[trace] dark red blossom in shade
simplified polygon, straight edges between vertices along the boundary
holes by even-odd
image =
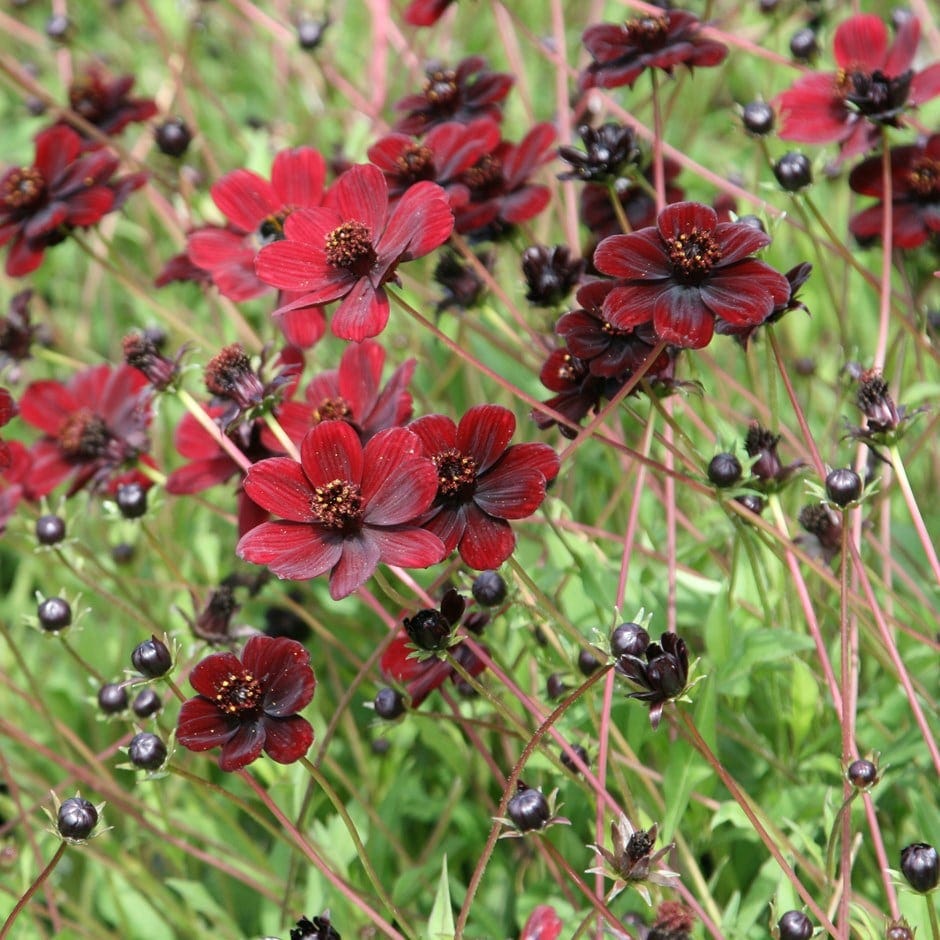
[[[495,405],[480,405],[470,409],[457,424],[441,414],[420,417],[409,426],[420,438],[436,469],[437,491],[433,506],[423,521],[425,528],[439,536],[448,554],[456,548],[467,565],[477,570],[496,569],[511,555],[515,546],[515,536],[508,521],[529,517],[538,509],[545,497],[546,485],[558,473],[559,459],[553,448],[541,443],[508,444],[515,430],[515,418],[508,409]]]
[[[454,0],[413,0],[405,10],[404,19],[410,25],[424,27],[434,25],[441,17]]]
[[[290,764],[303,758],[313,742],[314,734],[310,722],[296,714],[312,700],[316,684],[307,649],[295,640],[257,635],[249,639],[240,657],[230,652],[213,653],[196,665],[190,675],[190,683],[199,694],[182,705],[177,723],[176,742],[191,751],[204,751],[220,747],[219,766],[224,772],[236,771],[255,761],[263,752],[277,763]]]
[[[702,348],[711,341],[717,318],[738,326],[752,326],[763,322],[777,305],[788,302],[791,287],[785,276],[751,255],[771,242],[768,234],[745,223],[718,222],[714,209],[698,203],[684,202],[668,206],[660,213],[656,225],[631,234],[610,236],[595,249],[594,264],[597,269],[622,280],[603,300],[604,317],[617,328],[627,329],[651,322],[659,339],[682,348]]]
[[[4,531],[17,506],[23,498],[28,498],[27,483],[31,469],[31,455],[25,446],[17,441],[4,441],[0,438],[0,535]]]
[[[412,416],[412,397],[407,387],[417,362],[411,358],[397,368],[383,388],[381,381],[386,351],[376,341],[366,340],[361,343],[347,345],[337,369],[326,370],[313,377],[304,391],[304,401],[285,401],[278,410],[278,420],[289,437],[298,445],[310,428],[324,421],[335,420],[346,421],[356,430],[363,445],[383,429],[404,425]],[[262,437],[273,449],[280,448],[268,429]]]
[[[615,669],[641,690],[627,694],[650,705],[650,722],[654,731],[659,725],[665,703],[681,695],[685,690],[688,680],[689,661],[686,642],[674,633],[668,632],[661,635],[659,643],[649,643],[642,657],[626,654],[619,657]]]
[[[7,316],[0,318],[0,366],[11,363],[12,380],[15,381],[19,373],[19,363],[30,358],[32,344],[39,333],[39,327],[31,323],[30,304],[34,292],[28,289],[17,293],[10,299]]]
[[[332,317],[332,330],[338,337],[358,342],[382,332],[389,317],[389,300],[384,285],[395,280],[398,264],[424,256],[445,242],[453,230],[453,218],[444,189],[425,180],[410,187],[393,209],[389,209],[388,188],[384,175],[376,166],[356,165],[341,176],[327,194],[323,208],[295,210],[284,224],[284,239],[263,247],[256,260],[256,271],[263,280],[279,288],[300,293],[299,299],[283,306],[281,310],[342,300]]]
[[[915,248],[940,235],[940,132],[919,143],[892,148],[890,152],[892,216],[892,243],[896,248],[909,249]],[[853,191],[880,200],[876,204],[859,212],[850,221],[851,233],[865,245],[881,238],[884,208],[884,191],[881,155],[865,160],[853,169],[849,177],[849,184]]]
[[[493,151],[485,154],[461,176],[461,181],[470,191],[470,201],[455,208],[455,230],[462,234],[498,236],[511,226],[530,220],[546,207],[551,196],[547,186],[531,182],[531,178],[538,168],[555,157],[555,129],[550,123],[539,123],[517,145],[503,140]]]
[[[549,905],[538,905],[533,910],[526,922],[518,940],[557,940],[563,928],[563,923],[554,909]]]
[[[557,394],[541,403],[567,418],[571,425],[578,425],[589,412],[598,410],[609,380],[590,373],[589,362],[574,356],[567,348],[559,348],[550,354],[540,370],[540,380],[545,387]],[[562,435],[574,439],[578,430],[535,408],[531,414],[538,427],[543,430],[557,424]]]
[[[487,117],[501,123],[503,102],[514,82],[512,75],[489,71],[485,58],[472,56],[462,60],[453,70],[439,63],[431,63],[426,70],[426,81],[421,93],[406,96],[395,104],[395,109],[404,113],[395,124],[394,130],[405,134],[422,135],[435,125],[449,121],[468,123],[480,117]]]
[[[311,428],[300,445],[301,463],[289,458],[270,458],[251,467],[243,484],[251,500],[284,520],[264,523],[240,538],[236,553],[245,560],[266,566],[282,579],[306,580],[330,571],[330,594],[335,600],[345,597],[366,582],[380,563],[410,567],[428,567],[444,558],[444,547],[438,536],[411,523],[429,509],[437,491],[437,473],[434,465],[422,452],[421,440],[410,431],[399,427],[382,431],[363,446],[355,430],[344,421],[328,421]]]
[[[32,467],[28,483],[29,496],[36,498],[45,495],[66,479],[72,478],[68,496],[87,486],[95,489],[104,487],[120,474],[133,467],[149,448],[148,429],[152,415],[149,385],[145,376],[137,370],[125,365],[114,367],[104,364],[77,372],[66,384],[49,380],[34,382],[24,392],[20,402],[20,415],[25,422],[45,433],[31,448]]]
[[[45,249],[64,241],[75,228],[93,226],[106,214],[119,208],[131,191],[144,184],[146,173],[114,178],[119,162],[117,157],[105,148],[83,153],[82,138],[68,126],[52,126],[35,137],[35,160],[34,165],[9,169],[0,179],[0,246],[10,243],[5,272],[11,276],[22,276],[38,268],[42,261]]]
[[[600,24],[588,27],[581,38],[593,60],[581,77],[581,88],[632,86],[646,69],[658,68],[671,75],[676,66],[683,65],[688,68],[716,66],[724,60],[728,52],[726,45],[701,35],[702,24],[693,13],[683,10],[667,10],[657,15],[643,15],[622,24]]]
[[[108,135],[116,135],[131,123],[144,122],[156,115],[158,110],[156,104],[152,99],[131,97],[130,93],[135,81],[134,75],[125,75],[112,78],[100,64],[92,63],[77,77],[71,82],[68,92],[69,106],[73,112]],[[84,134],[80,129],[76,129],[84,138]],[[60,124],[68,123],[63,119]]]
[[[452,250],[446,250],[441,253],[433,274],[434,280],[444,289],[444,295],[437,303],[435,311],[438,315],[446,309],[466,310],[479,304],[486,292],[486,283],[471,264]],[[492,271],[495,261],[495,252],[475,252],[476,259],[484,269]]]
[[[469,123],[448,122],[434,126],[422,140],[400,133],[394,133],[381,138],[368,151],[369,160],[385,173],[389,189],[390,203],[394,204],[412,184],[425,180],[435,182],[446,190],[452,208],[467,202],[471,196],[468,189],[459,178],[484,155],[493,151],[501,141],[500,126],[490,118],[482,118]]]
[[[920,36],[920,22],[906,10],[897,20],[897,33],[889,46],[888,28],[878,16],[861,13],[845,21],[836,29],[833,46],[837,72],[804,74],[773,103],[780,117],[779,135],[781,139],[812,143],[840,143],[840,160],[862,153],[874,146],[880,134],[879,125],[901,126],[903,111],[940,95],[940,62],[915,73],[912,68]]]

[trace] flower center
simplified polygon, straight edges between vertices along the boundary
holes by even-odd
[[[648,16],[634,19],[626,22],[623,27],[628,41],[643,50],[652,50],[662,48],[668,35],[669,25],[668,16]]]
[[[455,449],[449,449],[433,456],[432,460],[438,472],[438,496],[447,502],[458,503],[469,501],[476,488],[477,467],[473,458]]]
[[[87,407],[82,407],[68,417],[59,432],[58,440],[61,450],[68,458],[91,459],[105,455],[111,438],[111,434],[104,420]]]
[[[371,232],[363,222],[351,220],[334,229],[326,236],[325,247],[327,260],[330,266],[347,269],[359,276],[365,276],[376,261],[376,253],[371,241]]]
[[[705,278],[722,256],[721,248],[711,232],[694,228],[689,232],[683,233],[674,238],[665,240],[666,250],[677,277],[686,283],[698,284]]]
[[[204,380],[207,388],[214,396],[235,401],[243,410],[261,402],[265,395],[264,385],[252,369],[250,361],[241,344],[236,343],[226,347],[207,364],[204,371]]]
[[[625,853],[632,862],[636,862],[648,856],[653,848],[654,843],[650,836],[648,831],[640,830],[632,834],[625,849]]]
[[[932,201],[940,199],[940,162],[927,157],[923,157],[913,160],[908,175],[908,183],[915,194],[923,201]]]
[[[341,397],[323,399],[317,407],[312,413],[312,422],[315,423],[332,420],[346,420],[352,416],[352,409],[345,399]]]
[[[315,487],[311,502],[311,509],[318,523],[328,528],[346,532],[356,531],[363,516],[362,500],[359,486],[348,481],[336,479],[323,486]]]
[[[69,98],[71,109],[89,122],[94,123],[107,114],[106,95],[105,90],[100,80],[92,76],[74,81],[69,89]]]
[[[6,206],[11,209],[28,209],[37,204],[45,193],[46,183],[44,178],[38,168],[31,166],[13,170],[7,177],[3,184],[2,199]]]
[[[409,145],[396,159],[396,164],[402,176],[409,180],[414,181],[432,179],[434,174],[433,157],[432,151],[428,147],[420,145]]]
[[[842,98],[856,109],[861,114],[874,121],[893,125],[899,113],[903,110],[908,98],[913,72],[909,70],[898,76],[888,76],[878,69],[871,73],[856,70],[844,71],[837,72],[837,89]]]
[[[485,195],[488,190],[495,189],[502,180],[502,166],[500,161],[490,154],[484,154],[479,160],[462,175],[462,180],[477,196]]]
[[[244,671],[240,674],[232,672],[220,683],[214,698],[217,707],[225,714],[242,718],[247,718],[260,712],[261,708],[262,690],[259,682],[251,673]]]
[[[428,71],[424,89],[424,96],[429,103],[436,106],[448,105],[454,101],[457,96],[458,90],[456,79],[456,73],[452,70],[438,70]]]

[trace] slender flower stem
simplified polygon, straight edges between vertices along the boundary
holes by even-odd
[[[855,618],[850,616],[848,609],[849,586],[848,579],[849,564],[848,547],[850,536],[848,513],[842,512],[840,568],[840,684],[842,699],[841,730],[843,772],[848,767],[855,754],[852,660],[853,639],[852,634],[852,623]],[[856,793],[848,779],[843,778],[844,801],[841,813],[841,839],[840,872],[842,884],[839,900],[839,925],[848,940],[850,932],[849,910],[851,899],[851,879],[852,857],[850,804]]]
[[[97,683],[103,684],[105,680],[101,673],[97,670],[78,653],[71,644],[66,636],[61,636],[60,641],[67,652],[88,674],[94,678]]]
[[[267,412],[263,415],[265,423],[272,432],[287,454],[295,461],[300,462],[301,458],[298,448],[288,436],[274,414]]]
[[[924,901],[927,907],[929,920],[932,934],[932,940],[940,940],[940,922],[938,919],[937,909],[932,894],[924,894]]]
[[[905,469],[903,460],[896,444],[892,444],[889,448],[891,465],[894,470],[906,504],[908,508],[914,527],[938,585],[940,585],[940,562],[932,539],[928,531]]]
[[[663,123],[661,105],[659,95],[658,74],[655,68],[650,70],[652,91],[653,125],[652,155],[657,213],[662,212],[666,205],[664,156],[663,149],[664,140],[663,135]]]
[[[195,419],[228,456],[239,466],[242,471],[247,472],[251,466],[251,461],[235,445],[206,412],[202,406],[185,389],[180,389],[177,393],[180,400]]]
[[[892,254],[893,248],[893,210],[891,156],[887,130],[882,127],[882,230],[881,234],[882,246],[879,319],[879,325],[876,348],[873,361],[873,367],[879,370],[883,369],[886,360],[891,311]]]
[[[32,883],[27,890],[18,900],[0,930],[0,940],[4,940],[8,937],[17,918],[37,891],[56,867],[63,856],[68,843],[61,841],[55,853],[43,870]]]

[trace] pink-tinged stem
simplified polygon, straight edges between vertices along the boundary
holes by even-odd
[[[854,736],[855,717],[852,690],[852,657],[854,616],[849,616],[848,605],[849,586],[848,581],[848,548],[850,533],[848,514],[842,512],[842,541],[840,557],[840,672],[842,700],[841,730],[843,772],[856,756]],[[851,870],[852,866],[851,823],[850,802],[854,789],[851,783],[844,777],[843,782],[843,798],[845,803],[841,818],[840,874],[841,882],[838,923],[846,940],[850,937]]]
[[[935,579],[940,585],[940,563],[930,534],[927,530],[925,523],[909,481],[900,452],[895,444],[889,448],[891,463],[896,475],[898,484],[901,490],[915,529],[933,573]]]
[[[891,913],[892,920],[896,920],[900,917],[900,913],[895,886],[889,872],[890,866],[888,861],[875,807],[870,794],[866,791],[863,795],[866,816],[880,873]]]
[[[251,462],[222,431],[197,401],[185,389],[180,389],[177,393],[180,400],[196,420],[221,448],[239,467],[243,472],[247,472],[251,466]]]
[[[889,143],[887,133],[882,133],[882,249],[880,293],[879,324],[877,343],[873,363],[875,369],[882,370],[886,359],[891,310],[892,257],[893,245],[893,212],[891,164]]]
[[[667,578],[667,631],[674,633],[677,629],[677,522],[676,489],[674,474],[675,465],[674,448],[674,429],[668,422],[664,430],[665,445],[664,465],[667,472],[664,478],[664,496],[666,520]],[[663,405],[671,415],[672,401],[665,401]]]
[[[624,603],[626,586],[628,579],[630,562],[634,548],[641,497],[645,488],[647,466],[641,463],[637,471],[637,478],[631,503],[621,556],[621,561],[615,605],[618,610],[622,609]],[[655,424],[652,413],[646,426],[643,444],[643,453],[649,455]]]
[[[59,863],[67,847],[67,842],[61,841],[53,857],[23,895],[19,899],[0,930],[0,940],[4,940],[9,936],[15,921],[37,891]]]
[[[559,67],[554,68],[555,88],[555,111],[559,134],[559,142],[564,145],[570,145],[573,137],[572,131],[571,110],[569,103],[568,67],[566,57],[567,40],[563,8],[561,0],[551,0],[551,19],[552,35],[559,60]],[[573,252],[577,251],[580,243],[575,181],[569,181],[559,184],[553,180],[553,185],[559,185],[563,195],[564,225],[567,243]]]
[[[615,676],[614,672],[610,670],[605,680],[603,705],[601,713],[601,720],[598,736],[599,741],[597,777],[599,786],[605,791],[607,786],[607,767],[610,731],[610,715],[611,711]],[[599,800],[596,809],[595,834],[595,845],[603,845],[606,835],[604,806]],[[602,872],[596,872],[595,877],[595,893],[598,899],[604,899],[605,880]],[[599,930],[602,925],[598,924]]]

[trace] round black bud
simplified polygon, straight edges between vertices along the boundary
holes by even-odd
[[[807,62],[811,60],[818,54],[819,50],[816,33],[810,27],[803,27],[795,32],[790,40],[789,47],[792,57],[798,61],[803,62]]]
[[[98,705],[104,713],[110,715],[122,713],[127,708],[128,702],[126,689],[121,683],[108,683],[100,687],[97,697]]]
[[[418,611],[413,617],[404,619],[403,624],[410,639],[418,648],[427,651],[437,651],[446,649],[449,644],[452,631],[452,624],[438,609],[424,609]]]
[[[600,661],[589,649],[583,649],[579,652],[578,661],[578,667],[582,674],[587,677],[593,674],[601,665]]]
[[[765,502],[762,497],[755,494],[746,493],[736,498],[736,501],[755,515],[760,515],[765,507]]]
[[[772,106],[766,102],[757,100],[744,105],[742,116],[742,120],[746,130],[753,134],[762,136],[771,132],[774,126],[775,115]]]
[[[376,714],[383,719],[392,720],[401,716],[405,711],[405,702],[403,696],[396,690],[390,687],[386,687],[379,690],[376,695],[373,703]]]
[[[39,623],[42,629],[51,632],[58,632],[69,626],[72,622],[72,613],[70,605],[64,599],[57,597],[51,597],[43,601],[39,606],[37,612]]]
[[[888,928],[885,935],[885,940],[914,940],[914,935],[907,922],[903,920],[891,923]]]
[[[567,685],[564,681],[561,673],[553,673],[549,675],[546,684],[546,691],[548,698],[553,700],[561,698],[565,694],[568,689]]]
[[[574,773],[579,773],[580,771],[578,767],[566,751],[562,751],[561,756],[561,763],[568,769]],[[571,747],[585,766],[589,766],[589,756],[587,750],[580,745],[575,744]]]
[[[47,37],[55,42],[62,43],[66,43],[71,37],[74,31],[72,22],[65,14],[54,14],[46,21],[45,30]]]
[[[825,487],[828,498],[837,506],[844,507],[860,498],[862,491],[862,482],[860,477],[852,468],[841,468],[830,471],[825,480]]]
[[[147,490],[140,482],[130,482],[118,486],[116,497],[116,503],[123,517],[127,519],[141,518],[147,512]]]
[[[301,19],[297,26],[297,34],[298,42],[301,48],[308,51],[316,49],[322,42],[323,35],[329,23],[329,19],[315,19],[307,17]]]
[[[917,892],[926,893],[936,888],[940,879],[940,861],[937,850],[931,845],[924,843],[915,843],[904,848],[901,853],[901,871],[910,886]]]
[[[173,117],[167,119],[157,126],[154,132],[155,141],[159,150],[166,155],[176,158],[181,157],[187,150],[192,140],[192,134],[188,126],[182,119]]]
[[[168,672],[172,665],[172,656],[166,645],[160,640],[153,636],[148,640],[140,643],[131,654],[131,661],[134,667],[144,676],[148,678],[156,678],[162,676]]]
[[[76,796],[66,800],[60,805],[57,816],[57,830],[62,837],[72,840],[83,840],[89,837],[98,821],[98,813],[95,807],[86,799]]]
[[[517,791],[509,800],[507,806],[507,814],[512,823],[522,832],[538,830],[544,828],[551,816],[550,808],[547,800],[540,790],[527,787],[521,781],[517,787]]]
[[[870,760],[860,759],[852,762],[847,769],[846,776],[851,784],[858,789],[867,789],[876,783],[878,779],[878,774],[876,766]]]
[[[780,186],[786,191],[795,192],[808,186],[812,183],[812,170],[810,161],[804,154],[794,151],[790,151],[783,155],[773,166],[773,172]]]
[[[707,472],[708,479],[717,487],[730,487],[738,483],[742,475],[742,466],[736,455],[729,453],[719,453],[712,458],[708,465]]]
[[[167,748],[163,741],[155,734],[144,732],[136,734],[132,739],[128,748],[128,755],[134,766],[145,770],[154,771],[160,768],[166,760],[167,754]]]
[[[481,571],[474,581],[471,589],[472,597],[482,606],[490,607],[499,605],[505,600],[507,593],[507,587],[503,578],[494,570]]]
[[[610,637],[610,645],[611,655],[617,658],[623,655],[642,657],[650,643],[650,637],[648,633],[641,625],[632,622],[620,624],[612,631]]]
[[[157,713],[162,706],[162,701],[160,697],[154,689],[147,687],[138,692],[131,704],[131,707],[135,715],[142,719],[151,717]]]
[[[341,940],[341,935],[331,924],[329,916],[325,914],[309,919],[305,917],[301,918],[290,932],[290,940]]]
[[[40,544],[50,546],[61,542],[66,536],[66,523],[60,516],[53,514],[47,514],[38,518],[35,525],[35,533],[37,540]]]
[[[111,556],[115,563],[121,565],[130,563],[133,559],[135,554],[135,549],[133,545],[126,542],[122,542],[113,546],[111,550]]]
[[[385,755],[389,750],[391,746],[391,742],[386,738],[380,737],[372,740],[371,745],[371,750],[373,754],[380,757]]]
[[[778,927],[780,940],[808,940],[813,934],[812,922],[802,911],[792,910],[783,914],[778,922]]]

